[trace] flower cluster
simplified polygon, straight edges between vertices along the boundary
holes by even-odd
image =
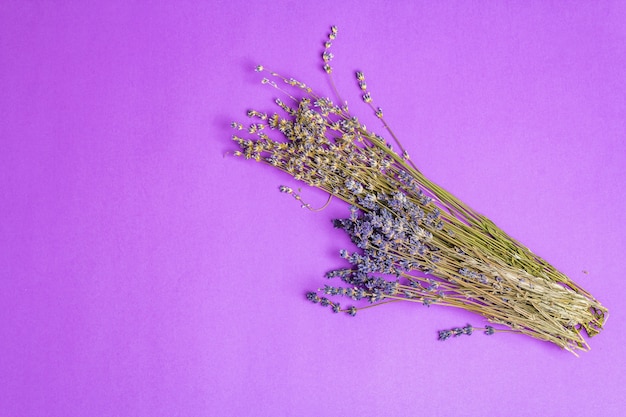
[[[321,189],[349,205],[349,217],[334,220],[334,226],[345,231],[356,247],[355,251],[342,250],[340,254],[348,266],[328,272],[327,278],[339,278],[341,285],[328,286],[306,295],[314,303],[354,316],[358,310],[394,301],[404,301],[460,307],[478,314],[499,327],[485,326],[486,335],[501,331],[521,333],[554,343],[572,352],[589,349],[581,331],[593,336],[601,330],[609,312],[596,299],[543,259],[509,236],[488,219],[473,210],[422,174],[385,121],[380,107],[375,107],[362,72],[356,74],[363,100],[380,120],[400,150],[397,154],[382,136],[370,131],[350,112],[335,90],[330,63],[333,58],[330,48],[338,30],[333,26],[322,56],[324,67],[341,105],[315,93],[312,88],[297,80],[284,77],[261,66],[256,71],[270,73],[262,82],[284,93],[292,102],[275,101],[280,111],[270,114],[250,110],[247,115],[256,120],[247,126],[237,122],[231,124],[238,132],[233,138],[239,147],[235,155],[270,165],[311,186]],[[469,326],[439,332],[439,339],[445,340],[453,336],[471,335],[474,328]],[[279,191],[291,195],[305,208],[314,209],[289,187],[281,186]],[[354,305],[342,308],[336,297],[349,298]]]
[[[439,340],[446,340],[451,337],[455,337],[463,335],[472,335],[474,329],[472,325],[469,324],[462,328],[457,327],[450,330],[443,330],[439,331]],[[486,326],[489,327],[493,329],[491,326]]]

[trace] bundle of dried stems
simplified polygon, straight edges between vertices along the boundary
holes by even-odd
[[[261,81],[279,90],[292,102],[275,101],[282,111],[272,114],[250,110],[247,115],[258,120],[246,127],[234,121],[232,127],[248,134],[246,139],[239,133],[233,136],[240,148],[235,155],[271,165],[312,186],[319,188],[350,205],[350,217],[333,221],[335,226],[346,231],[358,249],[353,252],[341,250],[341,256],[349,262],[350,267],[328,272],[327,278],[338,277],[344,284],[324,288],[307,294],[308,299],[339,312],[355,315],[357,310],[394,301],[403,301],[459,307],[479,314],[498,327],[488,325],[478,330],[470,325],[438,332],[441,340],[483,329],[487,335],[497,332],[518,332],[553,343],[573,353],[589,349],[581,330],[589,336],[599,333],[609,313],[594,297],[529,249],[506,234],[487,218],[479,214],[424,176],[412,161],[383,118],[382,109],[374,107],[362,72],[355,74],[364,100],[380,120],[399,148],[398,153],[379,135],[371,132],[350,113],[346,104],[337,105],[332,100],[318,95],[307,85],[258,66],[256,70],[270,75]],[[323,66],[339,99],[332,76],[330,47],[338,31],[332,26],[322,57]],[[300,201],[303,207],[311,209],[293,189],[281,185],[280,190]],[[338,296],[362,302],[360,306],[341,307]],[[280,140],[270,137],[269,133],[279,133]]]

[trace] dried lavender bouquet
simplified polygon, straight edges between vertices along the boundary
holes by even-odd
[[[357,310],[396,301],[402,301],[458,307],[477,313],[493,324],[477,329],[470,325],[438,332],[441,340],[483,329],[487,335],[499,332],[523,333],[555,344],[573,353],[590,349],[581,331],[591,336],[600,332],[609,312],[594,297],[529,249],[509,236],[488,219],[470,208],[421,173],[384,120],[382,110],[374,107],[363,73],[357,72],[356,77],[363,94],[362,99],[374,112],[400,149],[398,153],[379,135],[371,132],[352,115],[344,101],[341,105],[315,93],[309,86],[292,78],[286,78],[259,65],[256,70],[271,75],[261,81],[285,93],[291,102],[276,99],[276,104],[283,110],[270,115],[251,109],[247,115],[257,120],[247,127],[235,121],[231,126],[242,132],[233,136],[240,148],[235,155],[273,166],[326,193],[351,205],[349,218],[334,220],[334,226],[347,232],[358,249],[352,252],[343,249],[340,254],[352,266],[328,272],[327,277],[343,281],[338,285],[327,285],[316,292],[307,293],[307,299],[338,312],[355,315]],[[330,47],[338,31],[332,27],[322,56],[325,70],[340,102],[332,76]],[[316,211],[291,188],[282,185],[279,190],[291,195],[305,207]],[[356,301],[356,305],[341,307],[340,296]],[[280,140],[272,138],[270,134],[278,135]]]

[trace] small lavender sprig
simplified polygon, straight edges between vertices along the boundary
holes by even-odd
[[[356,74],[363,100],[377,116],[400,150],[397,154],[381,136],[370,131],[348,112],[347,104],[337,105],[330,99],[318,95],[307,85],[292,78],[286,78],[259,65],[256,71],[268,73],[273,79],[263,78],[262,82],[285,93],[294,104],[289,105],[280,99],[275,100],[283,113],[268,114],[250,110],[247,115],[258,120],[246,127],[234,121],[232,127],[256,136],[254,140],[237,134],[233,138],[241,148],[234,155],[269,164],[312,186],[319,188],[350,205],[350,217],[334,220],[334,225],[347,233],[357,248],[356,252],[341,251],[341,255],[351,267],[331,271],[327,276],[342,279],[343,287],[326,287],[322,290],[332,297],[342,296],[367,305],[342,309],[338,303],[309,292],[306,297],[313,302],[354,316],[358,310],[395,301],[410,301],[428,306],[435,304],[457,307],[478,313],[491,322],[507,327],[511,331],[525,334],[554,343],[574,353],[578,349],[587,350],[588,346],[581,334],[582,328],[590,336],[598,334],[608,316],[608,311],[588,293],[551,265],[505,233],[485,217],[477,213],[423,175],[384,119],[382,109],[375,106],[362,71]],[[325,70],[338,97],[332,75],[330,48],[338,30],[333,26],[322,56]],[[291,195],[306,208],[314,209],[289,187],[281,186],[280,191]],[[279,132],[286,141],[272,139],[268,133]],[[295,88],[303,98],[297,98],[285,88]],[[495,331],[492,326],[485,326],[488,335]],[[273,80],[281,81],[288,86],[283,87]]]
[[[459,327],[448,330],[443,330],[439,331],[439,340],[446,340],[452,337],[457,337],[462,335],[466,335],[471,336],[476,328],[469,324],[462,328]],[[486,326],[485,331],[486,334],[493,334],[493,326]]]

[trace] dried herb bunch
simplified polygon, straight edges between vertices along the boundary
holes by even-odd
[[[273,166],[310,185],[325,192],[350,204],[349,217],[334,221],[334,226],[347,232],[358,249],[351,252],[343,250],[339,253],[351,266],[331,271],[326,276],[342,281],[307,294],[308,300],[354,316],[358,310],[395,301],[403,301],[459,307],[479,314],[498,327],[488,325],[481,329],[487,334],[498,332],[517,332],[551,342],[573,353],[590,349],[582,334],[582,329],[590,337],[600,332],[609,312],[591,295],[543,259],[509,236],[488,219],[473,210],[424,176],[412,161],[383,118],[382,110],[374,106],[363,73],[357,72],[356,76],[363,100],[380,120],[399,148],[397,153],[381,136],[370,131],[351,114],[336,90],[332,75],[330,47],[338,32],[332,27],[322,55],[324,70],[328,75],[340,105],[315,93],[309,86],[292,78],[286,78],[261,66],[256,70],[270,75],[261,82],[280,90],[290,101],[275,100],[281,111],[271,114],[250,110],[247,115],[256,120],[246,127],[235,121],[232,125],[238,132],[233,138],[240,148],[235,155]],[[452,336],[471,335],[475,327],[469,326],[440,331],[439,338],[444,340]],[[299,193],[282,185],[280,191],[289,194],[307,208],[315,210],[303,201]],[[341,307],[339,297],[357,301],[358,306]]]

